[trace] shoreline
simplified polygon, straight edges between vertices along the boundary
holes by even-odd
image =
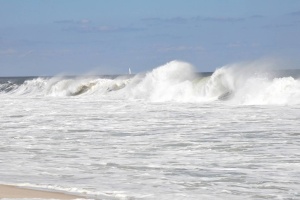
[[[49,191],[34,189],[22,187],[11,185],[0,184],[0,199],[3,198],[31,198],[50,199],[87,199],[84,197],[70,194],[62,193],[64,192]]]

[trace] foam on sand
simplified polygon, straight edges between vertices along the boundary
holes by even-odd
[[[70,194],[67,194],[59,192],[45,191],[19,187],[10,185],[0,185],[0,199],[3,198],[25,198],[29,199],[33,198],[48,199],[85,199],[85,198]]]

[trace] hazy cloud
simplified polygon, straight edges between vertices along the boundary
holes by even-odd
[[[204,51],[204,48],[200,46],[193,46],[183,45],[179,45],[177,46],[160,46],[156,47],[159,52],[173,52],[178,51],[176,52],[189,51]]]
[[[223,23],[223,22],[227,23],[225,22],[238,22],[245,21],[245,18],[228,17],[197,17],[194,19],[201,21],[217,22]]]
[[[243,44],[239,42],[233,42],[235,43],[231,43],[226,46],[229,48],[238,48],[243,46]]]
[[[288,13],[289,16],[299,16],[300,18],[300,11],[298,11],[294,12]]]
[[[63,30],[66,31],[70,31],[82,33],[92,33],[103,32],[101,33],[110,32],[128,32],[141,31],[145,29],[139,28],[128,26],[121,27],[113,26],[91,26],[85,25],[83,26],[74,26],[64,27]]]
[[[263,15],[253,15],[248,18],[250,19],[260,19],[267,18]]]
[[[272,29],[285,28],[292,27],[296,25],[296,23],[287,23],[285,24],[271,24],[263,26],[261,27],[267,29]]]
[[[62,30],[67,31],[77,32],[82,33],[103,32],[124,32],[135,31],[139,31],[143,30],[142,28],[138,28],[130,26],[121,26],[123,27],[108,25],[98,25],[92,24],[90,20],[86,19],[81,19],[83,20],[63,20],[55,21],[54,23],[63,25],[62,26]]]
[[[186,18],[179,17],[175,17],[173,18],[143,18],[142,21],[152,23],[161,23],[166,24],[164,23],[177,24],[183,24],[185,23],[190,19]]]
[[[68,49],[58,49],[52,50],[54,49],[50,50],[51,49],[47,50],[37,53],[41,56],[51,57],[62,56],[71,55],[69,54],[75,53],[72,50]]]
[[[12,55],[17,53],[17,51],[13,49],[9,48],[9,49],[0,50],[0,55]]]
[[[54,23],[59,24],[87,24],[91,23],[91,21],[87,19],[82,19],[80,20],[62,20],[54,21]]]
[[[186,18],[182,17],[166,18],[157,18],[159,17],[151,18],[143,18],[142,21],[153,25],[157,24],[161,25],[170,24],[184,24],[198,22],[200,21],[205,22],[211,22],[226,23],[231,22],[229,23],[245,21],[246,19],[247,18],[231,17],[208,17],[198,16],[196,17]],[[263,16],[259,15],[255,16],[251,16],[254,18],[263,18]]]
[[[26,57],[30,55],[34,52],[33,50],[29,50],[19,55],[19,57]]]
[[[33,51],[33,50],[24,51],[22,52],[23,51],[18,51],[12,48],[10,48],[8,49],[0,50],[0,55],[9,56],[16,56],[20,58],[26,57],[34,52]]]
[[[245,48],[253,47],[251,48],[256,48],[261,46],[261,44],[257,42],[250,43],[244,42],[232,42],[234,43],[230,43],[226,46],[229,48],[244,48],[247,47]]]

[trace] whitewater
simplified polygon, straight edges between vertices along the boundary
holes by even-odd
[[[300,199],[300,71],[285,71],[271,70],[256,63],[226,65],[211,73],[198,73],[191,64],[179,61],[173,61],[145,73],[119,76],[90,76],[20,77],[0,78],[0,183],[57,191],[80,195],[90,199],[118,200],[122,199],[161,200],[238,199]]]

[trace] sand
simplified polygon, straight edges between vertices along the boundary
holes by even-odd
[[[15,186],[5,185],[1,185],[0,183],[0,199],[3,198],[32,198],[51,199],[83,199],[85,198],[74,195],[66,194],[58,192],[45,191],[32,189],[24,188]]]

